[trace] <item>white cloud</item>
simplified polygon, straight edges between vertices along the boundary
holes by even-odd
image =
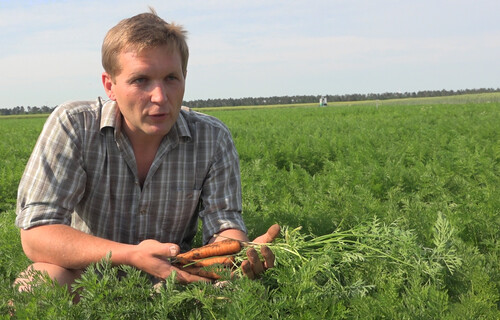
[[[0,65],[2,71],[0,107],[18,105],[56,104],[67,99],[92,99],[103,92],[100,86],[100,45],[106,31],[121,19],[145,11],[150,3],[165,19],[183,24],[189,30],[190,59],[186,99],[252,96],[391,91],[406,87],[408,91],[441,88],[456,89],[482,86],[499,87],[500,66],[497,62],[500,51],[500,25],[497,18],[500,1],[421,1],[415,2],[395,1],[345,1],[341,0],[307,1],[270,1],[260,0],[245,2],[222,0],[171,1],[153,0],[146,3],[128,0],[116,1],[69,1],[15,1],[0,9]]]

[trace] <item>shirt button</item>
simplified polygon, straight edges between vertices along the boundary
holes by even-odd
[[[145,209],[141,209],[140,212],[141,216],[142,215],[146,214],[147,210]]]

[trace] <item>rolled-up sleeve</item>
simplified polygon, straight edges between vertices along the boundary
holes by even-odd
[[[219,134],[216,153],[208,174],[203,185],[201,200],[202,205],[199,215],[203,223],[203,242],[207,243],[214,234],[226,229],[236,229],[246,232],[246,228],[241,214],[242,210],[241,182],[239,160],[236,148],[228,130],[222,130]]]
[[[15,223],[20,228],[26,229],[36,226],[50,224],[62,224],[71,225],[71,215],[85,188],[85,172],[82,164],[81,145],[77,133],[79,129],[69,114],[62,108],[58,108],[49,116],[28,162],[19,185],[16,213],[17,215]]]

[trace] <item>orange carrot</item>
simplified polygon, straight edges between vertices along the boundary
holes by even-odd
[[[227,266],[232,266],[234,261],[234,257],[230,256],[215,256],[217,257],[208,258],[197,260],[196,259],[194,265],[200,267],[211,266],[217,264],[219,264]]]
[[[190,265],[194,263],[194,261],[192,260],[186,259],[182,257],[179,257],[179,255],[173,259],[174,264],[177,265]]]
[[[194,275],[196,275],[207,278],[217,280],[221,278],[224,271],[224,268],[213,270],[208,270],[204,268],[200,267],[192,266],[183,266],[185,267],[180,267],[180,269]]]
[[[186,265],[191,266],[191,265],[200,267],[209,266],[217,264],[221,264],[227,266],[232,266],[234,261],[234,257],[232,256],[217,256],[208,258],[191,260],[176,256],[175,260],[175,264],[180,265]]]
[[[197,248],[191,250],[185,253],[182,253],[176,256],[177,259],[182,259],[191,260],[202,259],[211,257],[216,256],[230,255],[238,253],[241,249],[241,245],[240,241],[231,239],[227,239],[225,240],[219,241]]]

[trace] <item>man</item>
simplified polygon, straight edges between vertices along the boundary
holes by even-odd
[[[34,263],[29,267],[44,272],[61,284],[71,285],[88,265],[98,261],[110,252],[113,265],[131,265],[146,272],[157,279],[165,279],[175,270],[179,281],[184,283],[208,280],[173,267],[168,261],[180,252],[188,250],[197,230],[199,217],[203,224],[203,243],[230,238],[248,241],[245,226],[241,216],[241,191],[238,155],[228,129],[217,118],[181,109],[187,72],[188,50],[184,30],[178,25],[165,23],[153,10],[121,21],[107,33],[102,46],[103,85],[110,101],[74,102],[61,105],[50,115],[38,140],[19,186],[16,224],[21,230],[21,241],[26,254]],[[268,250],[262,263],[253,251],[242,265],[243,273],[252,278],[274,264],[274,255]],[[16,281],[22,290],[29,289],[29,276],[24,272]],[[259,237],[254,242],[266,243],[273,241],[276,233]]]

